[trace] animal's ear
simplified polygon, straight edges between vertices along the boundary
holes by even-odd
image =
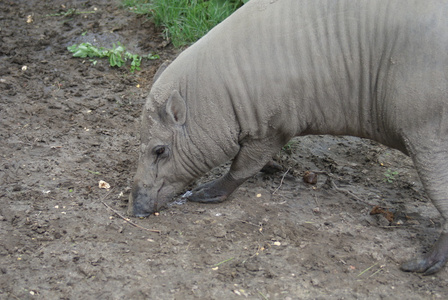
[[[168,60],[167,60],[163,62],[159,67],[155,75],[154,74],[153,83],[154,84],[160,76],[165,70],[169,65],[172,62]]]
[[[171,94],[167,102],[166,107],[167,119],[175,125],[177,125],[181,126],[185,123],[187,110],[186,103],[185,101],[177,90],[174,90]]]

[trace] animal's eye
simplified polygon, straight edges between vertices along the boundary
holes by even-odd
[[[154,154],[158,156],[159,156],[163,155],[166,151],[166,147],[164,146],[159,146],[154,149]]]

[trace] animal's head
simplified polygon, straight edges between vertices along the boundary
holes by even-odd
[[[240,129],[236,119],[231,101],[225,101],[227,90],[223,87],[220,95],[217,91],[216,85],[205,83],[211,76],[192,70],[190,63],[192,59],[188,56],[183,56],[182,60],[177,59],[166,69],[166,64],[161,67],[155,76],[154,82],[142,114],[141,133],[141,148],[138,166],[131,192],[128,213],[140,217],[146,216],[158,210],[183,190],[191,182],[214,167],[218,166],[236,155],[240,148],[238,141]]]
[[[155,77],[155,81],[146,104],[143,110],[141,128],[141,146],[138,166],[131,192],[128,213],[135,216],[144,217],[164,206],[171,198],[182,190],[197,174],[191,171],[182,150],[185,146],[187,111],[186,101],[177,89],[170,84],[157,79],[165,67],[161,67]]]

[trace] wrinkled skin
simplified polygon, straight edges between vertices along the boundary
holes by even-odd
[[[371,139],[399,150],[411,157],[428,195],[446,221],[448,217],[448,20],[448,3],[443,1],[387,0],[252,0],[179,56],[172,64],[158,72],[142,115],[141,144],[140,158],[130,197],[129,214],[144,217],[158,210],[179,193],[193,180],[219,164],[233,159],[229,172],[223,177],[194,189],[189,201],[221,203],[248,178],[256,174],[289,139],[295,136],[315,134],[351,135]],[[440,238],[426,255],[403,264],[402,270],[431,274],[441,270],[448,258],[448,224],[444,222]]]

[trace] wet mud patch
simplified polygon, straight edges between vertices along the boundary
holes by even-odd
[[[398,299],[443,299],[448,292],[446,268],[435,276],[424,277],[399,271],[399,263],[428,249],[439,235],[441,218],[426,196],[410,160],[398,152],[368,141],[347,137],[306,137],[293,140],[274,160],[284,167],[282,171],[271,175],[260,173],[249,180],[225,203],[210,205],[194,203],[173,204],[158,215],[143,219],[132,219],[139,227],[132,226],[106,207],[103,202],[121,214],[125,213],[130,184],[137,165],[139,138],[139,117],[157,67],[163,60],[174,58],[178,52],[167,45],[152,23],[145,18],[128,12],[110,1],[68,1],[62,6],[59,1],[0,1],[0,200],[0,299],[307,299]],[[142,71],[131,74],[128,70],[112,68],[102,59],[96,65],[72,57],[65,47],[84,38],[109,43],[120,42],[137,54],[158,53],[161,60],[143,62]],[[198,182],[214,179],[226,170],[224,166],[213,171]],[[316,184],[304,183],[303,176],[307,170],[317,175]],[[98,188],[100,179],[112,185],[109,191]],[[95,12],[64,15],[70,9]],[[380,213],[371,214],[373,209],[381,209]]]

